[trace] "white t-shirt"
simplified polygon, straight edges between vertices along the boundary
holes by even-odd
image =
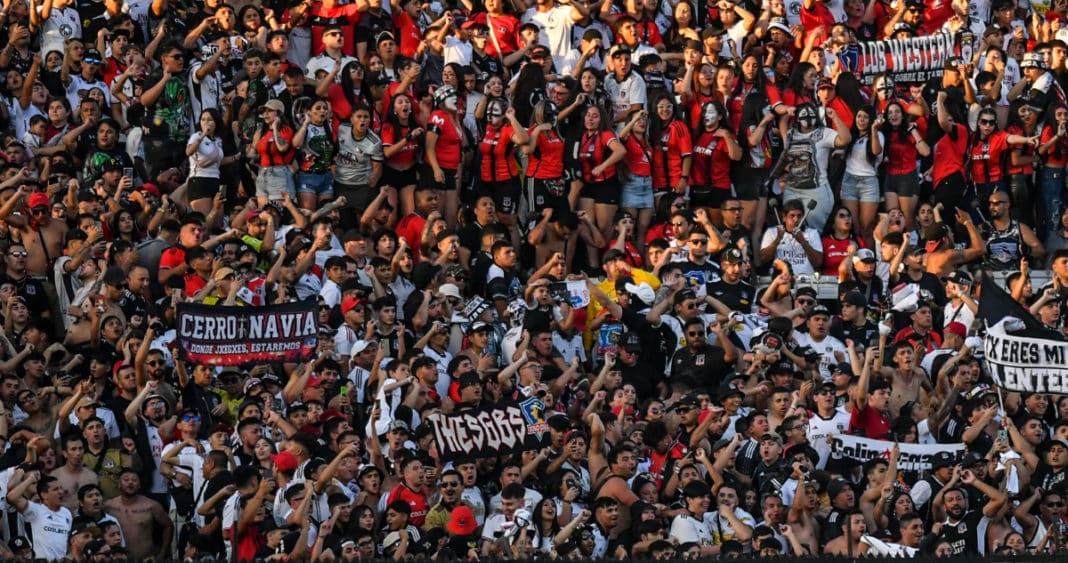
[[[775,258],[781,259],[790,265],[795,275],[804,274],[813,274],[815,270],[802,246],[790,233],[785,233],[775,252]],[[823,250],[821,238],[818,232],[812,228],[804,228],[802,235],[807,241],[809,246],[819,252]],[[777,236],[777,227],[772,227],[765,231],[761,241],[761,248],[769,246]]]
[[[91,82],[84,80],[80,75],[70,74],[70,83],[66,88],[66,93],[71,106],[76,111],[83,96],[88,96],[88,91],[94,88],[99,88],[103,93],[106,104],[110,106],[114,103],[111,93],[110,87],[102,81],[97,80]]]
[[[538,43],[549,48],[557,68],[562,68],[564,60],[573,47],[571,30],[574,25],[571,12],[572,7],[564,5],[557,5],[547,11],[542,12],[535,7],[529,9],[523,14],[522,23],[533,23],[540,28]]]
[[[220,175],[220,165],[224,156],[222,139],[205,137],[193,155],[189,157],[190,176],[219,179]],[[188,141],[187,146],[193,146],[199,138],[204,137],[203,132],[195,132]]]
[[[678,544],[691,542],[695,542],[702,546],[708,546],[713,545],[713,536],[706,522],[698,520],[687,514],[682,514],[675,517],[672,523],[670,530],[669,537],[677,541]]]
[[[836,409],[829,419],[822,418],[817,412],[813,412],[808,420],[808,428],[806,435],[809,443],[819,455],[819,460],[817,464],[818,469],[824,469],[830,454],[830,446],[826,441],[827,436],[847,433],[851,417],[847,414]]]
[[[878,172],[877,168],[882,158],[882,152],[873,160],[869,160],[869,140],[866,136],[854,143],[846,161],[845,172],[857,177],[874,177],[878,176]],[[885,141],[884,136],[881,132],[877,132],[878,140],[880,147],[885,149]]]
[[[832,336],[828,335],[818,342],[813,340],[811,336],[807,333],[798,333],[796,339],[800,346],[811,346],[814,350],[820,354],[820,372],[825,381],[829,381],[831,377],[830,365],[839,363],[839,358],[843,359],[848,358],[846,347],[841,341]]]
[[[61,506],[57,511],[53,511],[44,505],[33,501],[28,501],[28,506],[22,514],[25,521],[31,525],[33,540],[34,557],[38,559],[45,559],[54,561],[64,558],[67,554],[68,539],[72,524],[73,517],[69,509]]]
[[[447,36],[444,44],[443,55],[445,64],[457,63],[463,65],[470,65],[473,57],[473,49],[470,42],[462,41],[453,36]]]
[[[45,54],[53,50],[65,52],[65,40],[73,38],[81,39],[82,34],[81,19],[75,6],[72,2],[68,7],[64,8],[53,7],[47,20],[42,23],[41,49],[40,53]],[[39,15],[43,10],[44,6],[38,3],[37,8]]]

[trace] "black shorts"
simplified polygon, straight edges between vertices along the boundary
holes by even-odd
[[[520,199],[522,192],[522,187],[519,178],[515,177],[502,182],[487,182],[480,179],[478,183],[478,193],[479,197],[486,196],[492,197],[498,212],[510,215],[514,214],[518,212]]]
[[[895,193],[900,197],[913,197],[918,195],[919,191],[919,179],[914,172],[909,174],[895,175],[887,174],[884,189],[885,193]]]
[[[534,213],[539,214],[545,209],[549,208],[558,209],[569,209],[570,205],[567,196],[569,189],[569,182],[562,178],[550,179],[542,179],[527,177],[527,184],[533,199],[531,206]]]
[[[580,194],[581,198],[593,199],[596,204],[613,205],[618,205],[621,199],[621,188],[618,177],[613,177],[601,182],[584,184]]]
[[[740,167],[733,171],[732,178],[737,199],[741,201],[755,201],[761,198],[767,197],[767,181],[770,174],[770,169],[762,168]]]
[[[408,186],[417,186],[419,177],[418,170],[419,166],[415,165],[406,170],[399,170],[391,168],[388,166],[383,166],[383,173],[378,185],[389,186],[399,189]]]
[[[691,186],[690,197],[690,204],[691,208],[703,207],[717,209],[721,209],[722,203],[731,198],[731,189],[705,188],[695,189]]]
[[[442,168],[445,179],[444,183],[439,183],[435,181],[433,168],[426,164],[420,165],[419,176],[419,186],[429,189],[433,189],[441,191],[457,191],[457,169],[448,169]]]
[[[187,187],[187,197],[190,202],[201,199],[212,198],[219,192],[220,186],[220,179],[208,177],[189,177]]]

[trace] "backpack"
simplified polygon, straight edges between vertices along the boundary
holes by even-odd
[[[818,178],[817,163],[815,153],[815,142],[822,137],[822,129],[817,129],[809,135],[800,139],[796,138],[793,130],[789,131],[787,137],[787,145],[781,156],[783,163],[781,176],[784,186],[799,190],[806,190],[815,189],[818,185]]]

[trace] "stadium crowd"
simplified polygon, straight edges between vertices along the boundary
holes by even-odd
[[[390,0],[238,0],[3,0],[0,10],[0,318],[0,556],[51,560],[487,558],[621,559],[835,555],[945,556],[1057,552],[1068,544],[1068,402],[1064,396],[999,389],[983,360],[985,325],[978,317],[980,280],[992,280],[1052,332],[1068,325],[1068,0]],[[231,316],[301,302],[315,305],[318,335],[315,353],[303,360],[220,366],[188,361],[174,322],[183,302],[215,307]],[[506,405],[536,405],[537,447],[447,453],[433,422]],[[885,454],[859,458],[840,447],[847,436],[877,445]]]

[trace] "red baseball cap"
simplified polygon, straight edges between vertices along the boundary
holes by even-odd
[[[465,505],[460,505],[453,509],[446,527],[447,531],[452,535],[465,536],[472,534],[477,529],[478,525],[471,508]]]
[[[47,207],[50,205],[50,200],[47,194],[40,192],[35,192],[29,195],[28,204],[29,208],[33,208],[42,206]]]
[[[294,471],[299,465],[297,458],[291,453],[287,451],[284,451],[278,454],[271,454],[271,458],[274,462],[276,469],[280,471]]]

